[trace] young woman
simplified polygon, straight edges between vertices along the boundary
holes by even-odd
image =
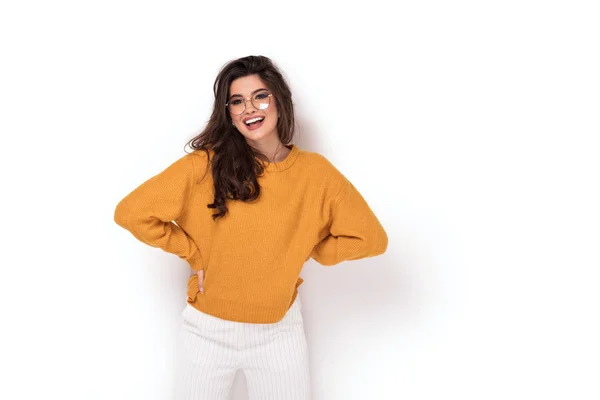
[[[114,217],[115,221],[142,242],[174,254],[187,261],[193,272],[188,281],[187,303],[182,313],[176,399],[213,400],[227,399],[237,370],[244,370],[250,400],[310,399],[309,361],[298,288],[303,281],[299,274],[305,261],[311,257],[319,263],[328,266],[384,253],[388,243],[386,232],[369,206],[351,182],[322,155],[298,148],[292,141],[294,134],[294,111],[291,92],[280,72],[268,57],[250,56],[229,62],[221,70],[214,83],[214,109],[205,129],[188,143],[193,150],[135,189],[118,203]]]

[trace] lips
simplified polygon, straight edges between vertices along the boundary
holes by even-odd
[[[266,118],[267,117],[261,116],[255,116],[253,117],[248,117],[244,118],[244,124],[249,131],[252,131],[258,129],[263,125]],[[254,120],[255,122],[250,124],[249,126],[246,122],[247,121],[252,121]],[[257,120],[261,118],[263,119],[261,120]]]
[[[247,121],[250,120],[257,118],[263,118],[264,121],[265,116],[261,115],[252,115],[254,116],[249,116],[244,118],[243,121],[247,126]]]

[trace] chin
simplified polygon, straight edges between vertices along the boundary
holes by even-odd
[[[246,130],[245,134],[243,135],[254,140],[261,139],[270,136],[274,131],[275,133],[275,127],[266,127],[264,126],[259,129],[255,131],[250,131]]]

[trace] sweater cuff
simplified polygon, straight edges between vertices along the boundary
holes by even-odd
[[[189,264],[192,270],[196,271],[203,270],[204,268],[203,261],[199,250],[197,250],[192,256],[187,259],[187,261]]]

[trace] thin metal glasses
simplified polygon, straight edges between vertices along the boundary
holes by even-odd
[[[242,114],[246,108],[246,101],[251,100],[253,106],[258,110],[264,110],[270,106],[270,100],[273,95],[266,90],[261,90],[253,95],[251,99],[249,98],[245,99],[241,96],[235,96],[230,99],[225,105],[228,109],[231,114],[236,115]]]

